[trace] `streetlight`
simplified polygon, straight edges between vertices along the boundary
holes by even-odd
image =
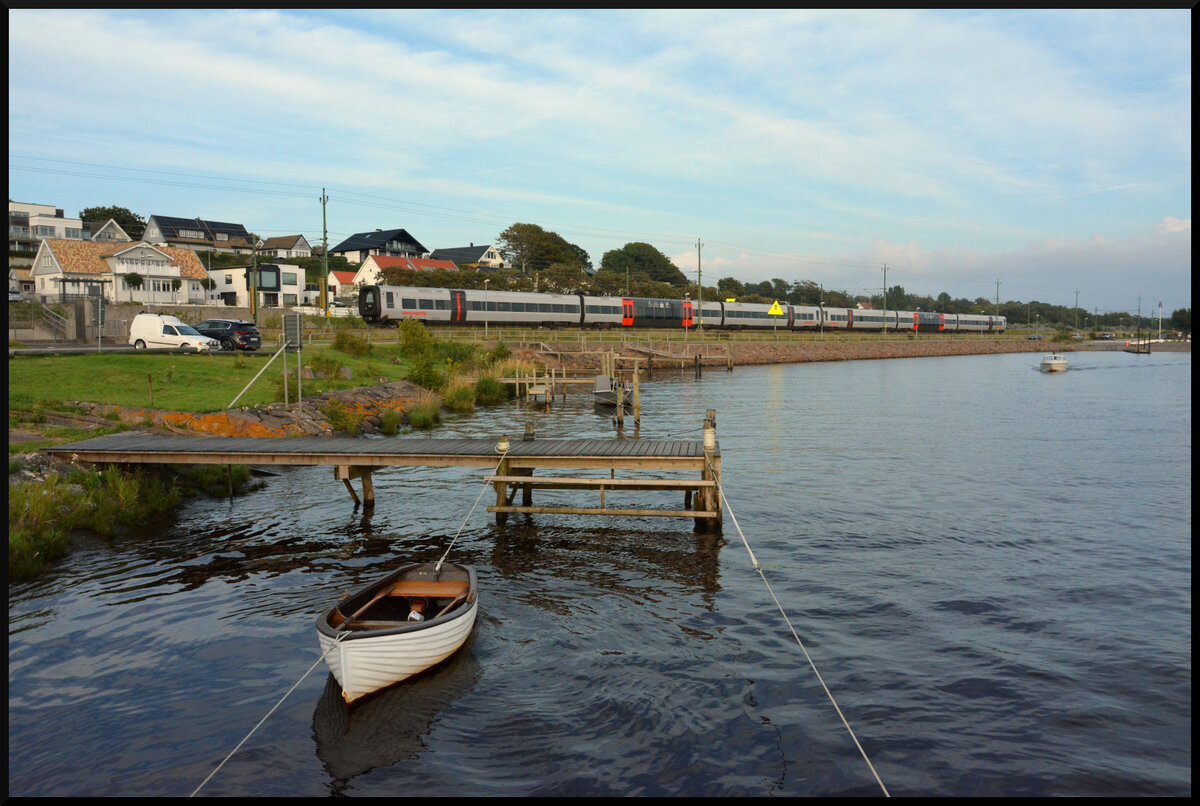
[[[488,287],[489,279],[484,279],[484,289],[485,293],[484,308],[485,334],[485,341],[489,341],[488,332]]]

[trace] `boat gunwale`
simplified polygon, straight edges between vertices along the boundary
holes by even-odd
[[[393,627],[359,630],[344,630],[333,627],[328,620],[343,602],[376,591],[399,580],[405,572],[423,566],[431,566],[436,564],[424,562],[406,565],[382,578],[358,588],[344,599],[325,610],[316,619],[319,633],[328,638],[337,639],[342,636],[341,641],[360,640],[409,633],[414,633],[445,625],[473,613],[478,608],[477,579],[474,567],[449,563],[445,564],[465,571],[468,575],[468,591],[465,606],[460,606],[449,613],[419,622],[399,623]]]

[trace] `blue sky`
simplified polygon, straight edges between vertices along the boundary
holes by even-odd
[[[698,249],[706,286],[718,278],[808,280],[852,293],[867,293],[898,284],[911,292],[995,299],[1042,302],[1108,311],[1191,307],[1191,11],[1110,11],[91,11],[9,10],[9,199],[55,205],[74,217],[83,207],[119,205],[135,212],[238,222],[264,237],[301,233],[321,242],[321,188],[327,189],[330,245],[356,232],[404,227],[429,249],[493,242],[513,222],[537,223],[586,249],[597,267],[604,253],[634,240],[654,244],[695,280]]]

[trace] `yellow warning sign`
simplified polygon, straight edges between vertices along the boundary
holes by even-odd
[[[778,301],[775,301],[771,307],[768,312],[769,315],[783,315],[784,313]]]

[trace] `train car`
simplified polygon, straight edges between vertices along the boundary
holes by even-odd
[[[918,311],[916,315],[917,328],[918,332],[943,332],[945,328],[944,325],[945,315],[939,312]]]
[[[858,331],[877,332],[882,332],[884,325],[884,312],[867,309],[858,309],[853,312],[852,330]]]
[[[582,298],[584,311],[583,318],[584,324],[596,327],[610,327],[631,326],[633,314],[632,299],[608,296],[604,297],[585,296]]]
[[[425,322],[445,324],[465,321],[466,315],[464,292],[442,288],[425,288],[369,285],[360,289],[358,304],[360,315],[370,325],[395,327],[402,318],[415,318]]]
[[[723,326],[728,329],[769,328],[777,327],[781,324],[787,326],[786,309],[784,315],[772,315],[768,313],[771,307],[769,304],[735,302],[722,302],[724,313]]]
[[[823,328],[827,330],[852,329],[855,313],[854,309],[846,308],[822,308],[823,322]]]
[[[464,291],[467,307],[466,322],[485,321],[491,324],[507,324],[533,326],[546,326],[583,325],[586,314],[579,294],[566,294],[482,290]]]

